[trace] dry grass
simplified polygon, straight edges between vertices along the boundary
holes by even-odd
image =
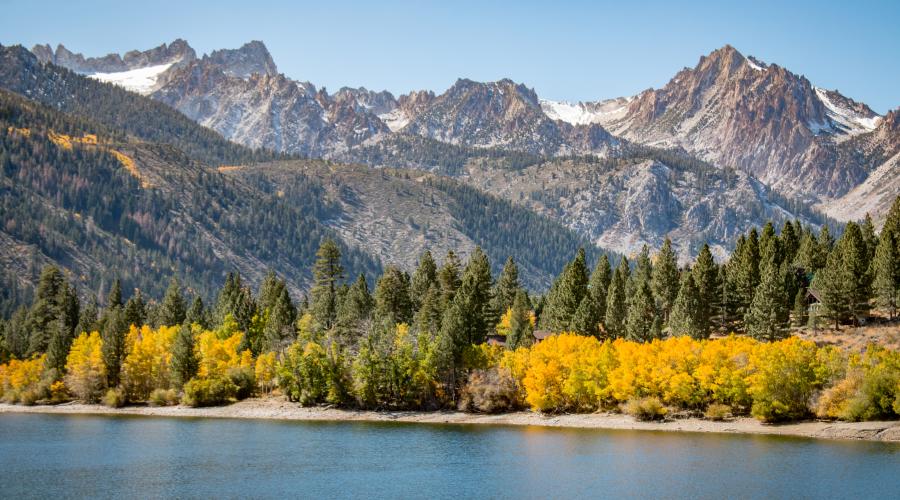
[[[814,330],[810,328],[805,328],[794,331],[793,334],[803,339],[812,341],[820,346],[833,345],[852,352],[862,352],[868,344],[873,343],[894,350],[900,349],[900,322],[896,321],[890,322],[874,322],[862,327],[842,326],[839,330],[835,330],[833,325],[827,328],[821,328]]]

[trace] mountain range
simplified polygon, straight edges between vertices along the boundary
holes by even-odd
[[[363,88],[343,88],[334,92],[282,75],[264,44],[257,41],[199,56],[183,39],[148,50],[92,58],[46,45],[2,48],[1,87],[70,116],[90,120],[115,140],[139,149],[175,148],[185,161],[148,161],[147,170],[160,178],[141,188],[166,198],[165,179],[189,167],[247,188],[240,196],[281,204],[357,251],[360,271],[393,262],[410,269],[421,250],[471,249],[485,244],[496,262],[505,251],[523,255],[529,285],[540,290],[565,259],[550,256],[547,249],[573,251],[579,244],[631,255],[645,244],[655,248],[671,237],[682,261],[688,261],[708,241],[719,258],[725,258],[739,233],[770,220],[797,219],[815,226],[859,219],[870,213],[878,225],[900,188],[900,110],[882,115],[834,90],[825,90],[782,67],[745,56],[729,45],[716,50],[674,76],[665,86],[632,96],[577,103],[542,100],[533,89],[508,79],[488,83],[460,79],[441,94],[426,89],[399,96]],[[533,249],[518,235],[504,233],[493,239],[477,224],[501,227],[505,221],[487,221],[502,214],[526,221],[534,234],[551,235],[554,241]],[[236,264],[244,255],[235,254],[224,261],[258,277],[278,259]],[[462,200],[486,207],[479,222],[472,219]],[[295,183],[308,187],[300,194],[290,195],[275,187]],[[311,197],[328,210],[316,211],[307,206]],[[308,278],[296,275],[298,291]],[[28,243],[6,232],[17,245]]]

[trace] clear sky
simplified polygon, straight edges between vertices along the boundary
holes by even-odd
[[[808,77],[815,85],[838,90],[882,113],[900,106],[900,1],[745,1],[684,2],[582,1],[532,2],[448,1],[441,2],[384,0],[369,2],[327,0],[314,2],[153,0],[140,2],[116,1],[0,0],[0,44],[62,43],[74,51],[94,55],[153,47],[181,36],[201,54],[217,48],[234,48],[251,39],[264,40],[280,70],[290,77],[334,90],[345,85],[403,93],[415,89],[445,90],[460,76],[483,81],[507,77],[535,88],[541,97],[565,100],[593,100],[634,94],[648,87],[661,87],[682,67],[695,65],[699,57],[725,44]]]

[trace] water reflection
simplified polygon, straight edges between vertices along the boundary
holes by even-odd
[[[834,442],[775,437],[629,431],[610,431],[491,426],[257,421],[0,414],[0,498],[42,497],[299,497],[560,498],[564,497],[839,498],[896,498],[900,488],[900,446],[882,443]]]

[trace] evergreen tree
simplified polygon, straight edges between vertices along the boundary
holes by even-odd
[[[506,347],[509,349],[515,349],[519,347],[527,347],[531,345],[533,341],[533,329],[531,321],[531,309],[527,294],[520,288],[517,292],[511,308],[510,325],[510,331],[506,340]]]
[[[235,272],[229,272],[226,277],[225,283],[219,292],[216,303],[214,318],[214,326],[221,326],[224,321],[226,316],[230,315],[234,317],[237,305],[241,299],[242,287],[241,276]]]
[[[626,323],[626,337],[630,340],[644,342],[657,338],[661,338],[661,323],[649,281],[645,279],[641,279],[634,284],[634,294],[629,302]]]
[[[203,329],[208,329],[211,327],[206,308],[201,297],[198,294],[194,299],[185,316],[185,325],[190,326],[196,324]]]
[[[782,277],[777,262],[777,257],[774,251],[768,250],[769,256],[763,268],[763,275],[745,319],[747,333],[758,340],[774,341],[783,338],[787,335],[786,327],[788,318],[788,298],[783,287]]]
[[[441,327],[440,336],[452,341],[454,365],[458,365],[460,363],[463,350],[471,344],[470,337],[470,329],[466,323],[466,319],[461,306],[454,300],[445,312],[441,322]]]
[[[541,324],[543,328],[557,332],[567,330],[573,323],[576,311],[587,293],[589,279],[584,248],[578,250],[578,252],[574,260],[566,266],[556,281],[555,285],[548,296],[548,300],[541,318]]]
[[[416,314],[414,321],[416,330],[421,333],[429,333],[436,336],[441,330],[441,322],[443,315],[443,311],[441,307],[441,293],[438,284],[433,284],[431,288],[427,291],[420,307]]]
[[[60,270],[53,265],[45,267],[42,271],[28,319],[28,328],[30,332],[28,352],[29,355],[45,352],[51,336],[56,328],[55,322],[58,317],[58,299],[65,280]]]
[[[666,238],[657,256],[657,260],[656,265],[653,269],[652,284],[653,291],[660,306],[664,321],[668,322],[671,311],[679,291],[680,283],[680,275],[678,267],[677,258],[673,249],[669,238]]]
[[[374,305],[374,300],[370,294],[367,281],[364,275],[360,274],[357,279],[349,289],[345,297],[341,302],[338,312],[336,324],[341,342],[347,345],[352,345],[363,333],[362,323],[369,319]]]
[[[451,249],[448,253],[438,274],[438,280],[442,294],[442,308],[446,309],[455,297],[455,294],[461,283],[460,272],[461,267],[460,262],[455,253]]]
[[[896,239],[900,240],[900,195],[898,195],[892,204],[885,219],[885,222],[882,228],[882,233],[888,231],[892,233]],[[897,244],[900,244],[899,240]]]
[[[76,335],[84,332],[89,333],[96,331],[100,332],[98,303],[96,296],[91,296],[88,300],[84,308],[80,312],[79,319],[79,323],[76,329]]]
[[[374,316],[378,325],[388,322],[391,327],[396,323],[410,323],[412,319],[412,303],[409,293],[409,285],[402,271],[394,265],[388,265],[383,274],[376,284],[374,295]]]
[[[460,286],[453,299],[453,305],[458,308],[464,319],[464,336],[469,344],[478,344],[483,343],[496,324],[497,318],[491,306],[491,291],[493,287],[490,264],[486,255],[480,248],[476,247],[468,261],[462,277]]]
[[[643,245],[641,250],[636,259],[634,272],[630,276],[630,278],[627,283],[626,292],[629,301],[632,297],[637,289],[637,285],[644,281],[651,285],[652,291],[652,282],[653,268],[649,253],[649,246]]]
[[[196,353],[195,346],[195,337],[192,328],[184,324],[179,330],[175,338],[172,350],[172,377],[175,383],[176,387],[180,388],[195,376],[199,368],[199,360]]]
[[[286,287],[286,283],[279,279],[273,270],[269,270],[263,280],[258,291],[257,306],[260,311],[270,311],[275,305],[281,295],[282,289]]]
[[[263,333],[264,339],[264,345],[260,346],[250,346],[255,355],[261,352],[275,351],[281,349],[288,343],[294,340],[296,336],[293,325],[296,318],[296,309],[290,297],[287,287],[282,286],[278,297],[269,311]]]
[[[874,257],[877,245],[878,245],[879,239],[876,233],[873,221],[869,213],[866,213],[865,219],[860,226],[863,241],[864,241],[867,252],[867,262],[871,262]]]
[[[126,354],[126,335],[130,326],[126,323],[123,309],[120,305],[107,311],[106,318],[102,335],[102,352],[104,363],[106,368],[107,384],[110,387],[115,387],[119,385],[121,368]]]
[[[127,302],[124,309],[125,319],[128,324],[138,326],[145,324],[146,316],[146,306],[143,300],[140,290],[138,290]]]
[[[513,258],[510,255],[507,259],[493,292],[493,309],[502,315],[511,308],[517,294],[520,289],[520,285],[518,277],[518,268]]]
[[[795,225],[788,221],[786,221],[783,226],[779,238],[779,245],[782,251],[782,255],[784,262],[793,263],[795,259],[800,246],[799,220],[797,223],[797,229],[795,229]]]
[[[874,277],[873,290],[877,305],[887,311],[891,320],[895,317],[900,301],[900,253],[896,236],[891,229],[886,228],[881,233],[872,264]]]
[[[325,238],[316,254],[317,258],[313,268],[313,285],[311,291],[310,311],[314,319],[325,329],[330,329],[336,320],[337,308],[337,290],[344,277],[344,269],[341,263],[341,254],[338,245],[331,238]]]
[[[437,283],[437,267],[434,259],[430,251],[426,250],[419,259],[419,264],[412,277],[410,288],[411,299],[413,303],[413,309],[418,312],[430,288]]]
[[[676,336],[687,335],[699,340],[709,338],[709,331],[704,322],[700,291],[696,285],[692,273],[686,272],[682,278],[678,294],[674,304],[670,320],[671,334]]]
[[[5,333],[6,346],[9,351],[11,356],[20,359],[26,358],[29,348],[30,337],[28,327],[28,320],[29,310],[24,306],[20,306],[14,312],[6,324]]]
[[[113,282],[113,284],[107,297],[107,301],[106,308],[111,309],[117,307],[121,307],[123,304],[121,285],[120,279],[116,278]]]
[[[47,369],[55,369],[56,378],[61,377],[65,369],[66,358],[75,335],[75,330],[78,324],[80,303],[75,289],[67,283],[63,283],[58,300],[58,317],[48,347],[46,365]]]
[[[584,335],[591,335],[601,337],[600,325],[604,322],[606,310],[606,302],[611,280],[611,270],[607,256],[603,255],[599,260],[589,280],[587,292],[576,310],[569,329]]]
[[[708,338],[713,325],[713,318],[721,304],[721,299],[719,275],[719,271],[708,245],[704,244],[699,253],[694,266],[691,270],[699,299],[698,324],[699,330],[698,335],[704,338]]]
[[[630,268],[627,258],[622,257],[611,281],[607,298],[607,307],[605,317],[605,330],[608,338],[617,338],[626,336],[625,322],[627,311],[626,285],[630,278]]]
[[[801,327],[807,324],[808,318],[808,307],[806,297],[806,290],[801,288],[797,292],[795,296],[792,314],[792,324],[796,327]]]
[[[158,313],[158,320],[160,325],[169,326],[181,325],[184,321],[186,316],[186,306],[177,277],[173,276],[171,279]]]

